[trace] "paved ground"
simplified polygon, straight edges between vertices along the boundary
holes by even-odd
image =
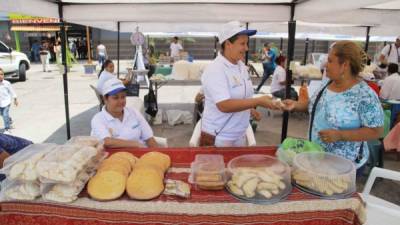
[[[11,115],[14,121],[15,129],[12,130],[12,134],[26,138],[38,143],[45,142],[64,143],[66,140],[65,113],[62,77],[56,65],[51,66],[52,72],[42,72],[40,65],[34,64],[28,72],[26,82],[14,82],[13,86],[17,92],[20,105],[11,109]],[[68,76],[69,105],[71,122],[71,136],[90,135],[90,120],[98,110],[98,101],[93,91],[89,88],[89,84],[96,85],[97,75],[84,75],[82,65],[75,65]],[[161,109],[177,109],[192,110],[194,97],[200,86],[200,82],[171,82],[159,90],[159,101]],[[264,116],[262,121],[258,123],[256,134],[257,145],[276,145],[280,143],[280,138],[282,123],[281,113],[275,113],[269,116],[266,110],[262,110]],[[194,125],[185,125],[169,126],[166,122],[161,125],[153,126],[155,135],[168,138],[169,146],[187,147]],[[394,202],[400,203],[400,183],[388,180],[383,180],[378,183],[373,192]],[[300,114],[295,114],[290,117],[288,136],[306,138],[308,119],[306,115]],[[400,171],[400,164],[394,154],[385,154],[385,167],[391,169]],[[366,178],[358,179],[358,189],[361,191]],[[121,64],[121,72],[129,63],[124,60]],[[140,92],[141,99],[148,91],[142,88]],[[268,93],[270,87],[266,86],[261,90]],[[253,84],[257,84],[259,80],[254,80]],[[1,120],[0,128],[3,126]]]

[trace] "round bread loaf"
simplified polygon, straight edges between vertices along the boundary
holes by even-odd
[[[147,200],[152,199],[158,196],[163,192],[164,188],[163,179],[160,175],[160,173],[157,169],[152,166],[139,166],[141,167],[136,167],[127,180],[126,186],[126,190],[130,198],[140,200]]]
[[[132,154],[128,152],[118,152],[113,154],[108,158],[122,158],[128,160],[130,163],[132,168],[133,168],[135,164],[138,159],[137,157],[136,157]]]
[[[131,172],[132,168],[130,163],[129,160],[119,157],[114,157],[112,158],[108,158],[103,161],[100,165],[99,168],[100,168],[107,165],[121,165],[126,168],[127,172],[128,170],[128,175]]]
[[[99,173],[103,171],[114,171],[119,173],[123,175],[127,178],[129,176],[130,172],[125,166],[121,164],[117,164],[107,163],[102,165],[98,168],[97,173]]]
[[[103,201],[108,200],[113,200],[120,197],[124,193],[126,185],[126,178],[123,174],[113,171],[107,170],[109,171],[103,171],[98,173],[93,177],[89,180],[87,188],[88,194],[94,199]]]
[[[171,164],[171,160],[169,156],[163,153],[157,152],[148,152],[141,156],[139,161],[142,161],[148,164],[149,164],[161,167],[165,173],[167,171]]]

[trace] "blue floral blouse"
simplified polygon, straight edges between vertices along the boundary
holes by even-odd
[[[384,126],[384,114],[379,100],[377,96],[363,80],[348,90],[338,93],[331,91],[327,87],[324,91],[317,105],[314,118],[314,123],[312,127],[311,140],[316,143],[320,144],[328,152],[342,156],[354,162],[359,154],[362,142],[342,141],[331,143],[326,143],[321,140],[318,134],[319,131],[327,129],[348,130],[357,129],[361,127],[368,127],[372,128]],[[310,114],[318,93],[325,87],[329,80],[326,80],[311,98],[310,104],[308,106]],[[367,143],[363,142],[363,149],[362,158],[359,164],[363,164],[367,161],[369,154]]]

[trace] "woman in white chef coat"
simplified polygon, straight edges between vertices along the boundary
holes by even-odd
[[[219,147],[232,146],[246,146],[245,132],[249,124],[250,115],[259,120],[262,115],[253,109],[259,106],[269,108],[276,108],[274,103],[270,97],[266,96],[252,98],[253,92],[253,86],[245,64],[242,61],[248,48],[248,43],[249,37],[255,34],[257,30],[247,30],[237,21],[233,21],[224,25],[219,35],[219,42],[221,45],[221,52],[217,57],[205,70],[201,79],[205,97],[205,107],[202,118],[200,144],[202,146],[215,146]]]
[[[157,147],[157,144],[153,136],[153,133],[151,128],[141,113],[135,109],[126,107],[126,89],[122,82],[116,78],[111,78],[105,82],[102,89],[103,98],[105,103],[105,105],[100,113],[99,111],[93,118],[91,122],[91,136],[97,137],[99,140],[103,140],[105,147],[112,148],[135,147]]]

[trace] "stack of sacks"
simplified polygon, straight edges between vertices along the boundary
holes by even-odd
[[[158,152],[150,152],[143,155],[139,160],[134,167],[132,172],[129,177],[127,181],[126,188],[128,194],[130,198],[140,200],[147,200],[152,199],[158,196],[163,192],[164,188],[164,181],[163,183],[165,173],[171,165],[171,161],[169,156],[165,154]]]
[[[317,66],[310,64],[308,64],[303,66],[299,65],[295,65],[293,72],[294,76],[297,77],[307,78],[314,79],[320,79],[322,78],[322,74],[320,70]]]
[[[112,155],[101,163],[97,170],[96,175],[90,179],[87,188],[89,195],[94,199],[102,201],[118,199],[125,191],[126,185],[126,181],[136,163],[138,159],[132,154],[128,152],[119,152]]]
[[[189,61],[180,60],[180,61],[175,62],[172,69],[171,78],[177,80],[188,80],[189,78],[189,67],[191,63],[187,62]]]
[[[13,155],[4,161],[4,166],[0,173],[5,174],[7,178],[2,184],[3,195],[6,199],[23,200],[33,200],[39,196],[40,196],[40,187],[39,176],[36,169],[39,161],[47,154],[55,149],[56,145],[50,144],[33,144]]]
[[[189,65],[189,78],[187,79],[194,80],[200,80],[203,73],[205,69],[212,61],[195,61]]]

